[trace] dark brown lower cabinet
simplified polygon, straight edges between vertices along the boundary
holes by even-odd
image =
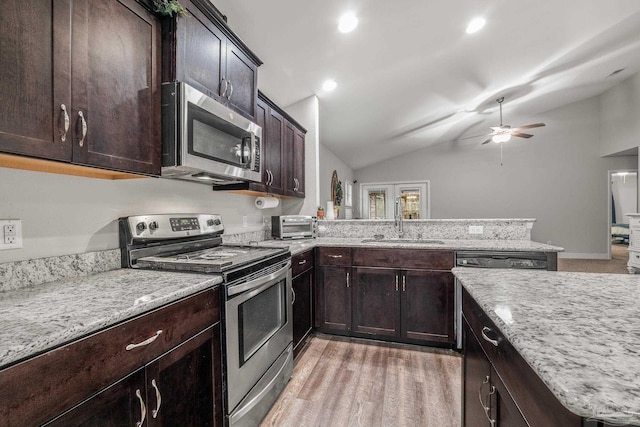
[[[392,337],[398,341],[443,343],[450,346],[455,342],[454,321],[454,278],[450,272],[426,270],[403,270],[384,268],[362,267],[353,267],[353,319],[352,330],[354,334],[365,334],[378,337]]]
[[[465,345],[463,364],[463,426],[472,427],[528,427],[528,425],[485,354],[478,340],[473,334],[467,324],[463,321],[463,338]]]
[[[462,409],[463,413],[463,427],[602,427],[607,425],[600,422],[583,418],[573,413],[562,405],[531,367],[516,350],[464,288],[462,294],[463,318]]]
[[[306,338],[313,328],[314,314],[313,296],[314,290],[314,251],[310,250],[292,257],[292,286],[294,294],[293,307],[293,334],[294,356],[297,356],[302,349]]]
[[[221,424],[216,421],[216,406],[222,397],[218,395],[220,378],[215,378],[214,372],[220,369],[215,365],[220,363],[219,352],[219,323],[202,332],[155,360],[76,406],[45,425],[52,427],[133,426],[216,426]]]
[[[391,269],[381,268],[353,267],[353,274],[353,318],[352,329],[354,333],[394,337],[399,335],[400,329],[399,284],[399,272]]]
[[[316,299],[315,326],[323,332],[344,334],[351,331],[352,310],[351,299],[351,267],[319,266],[317,274]]]
[[[401,275],[401,311],[402,315],[401,328],[401,337],[408,340],[439,342],[452,345],[455,341],[454,313],[455,307],[455,283],[452,273],[445,271],[419,270],[402,270]]]

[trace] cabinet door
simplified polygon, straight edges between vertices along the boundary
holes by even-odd
[[[316,327],[324,330],[339,331],[351,331],[351,269],[347,267],[319,267],[316,286],[316,314],[315,321]]]
[[[402,337],[413,340],[433,341],[453,344],[455,340],[454,331],[454,276],[449,272],[422,270],[404,270],[402,280]]]
[[[73,147],[73,162],[110,169],[159,175],[161,154],[160,131],[160,22],[154,15],[134,0],[122,0],[105,2],[101,0],[75,0],[73,4],[72,27],[72,101],[71,122],[74,130]]]
[[[70,82],[70,40],[71,34],[69,21],[70,7],[69,0],[52,1],[27,0],[18,2],[3,2],[0,17],[0,60],[3,70],[0,86],[3,106],[0,110],[0,151],[66,161],[71,161],[70,133],[65,131],[65,117],[62,104],[69,114],[71,109]]]
[[[294,140],[294,150],[293,148],[294,156],[293,165],[294,175],[297,184],[296,191],[296,196],[303,198],[305,197],[305,134],[298,129],[295,129]]]
[[[172,22],[175,29],[175,38],[166,39],[166,32],[163,48],[166,62],[170,58],[175,57],[175,64],[166,64],[164,68],[164,81],[178,80],[183,81],[216,100],[223,102],[223,92],[228,91],[228,83],[222,81],[225,73],[226,55],[226,37],[198,8],[189,1],[184,1],[184,5],[189,16],[174,18]],[[173,66],[175,66],[175,75],[173,75]]]
[[[392,269],[359,267],[353,269],[354,274],[353,287],[353,320],[352,331],[359,333],[382,336],[398,336],[400,331],[399,288],[400,272]]]
[[[277,112],[270,108],[267,118],[267,138],[265,141],[264,148],[265,170],[268,170],[272,178],[268,181],[269,192],[279,194],[283,194],[283,181],[282,172],[283,148],[284,118]]]
[[[491,399],[491,417],[497,422],[497,426],[502,427],[529,427],[529,425],[526,421],[516,405],[514,400],[507,390],[495,371],[492,368],[491,377],[491,382],[493,387],[495,387],[494,392],[490,397]]]
[[[231,41],[227,41],[226,64],[226,78],[230,86],[226,94],[229,106],[251,120],[255,120],[257,93],[257,66],[237,47]]]
[[[147,411],[149,406],[146,398],[144,385],[145,381],[144,369],[142,368],[128,376],[44,425],[48,427],[111,427],[134,426],[145,417],[150,415]]]
[[[463,322],[463,353],[462,376],[462,393],[463,427],[489,427],[490,423],[482,404],[490,405],[489,401],[491,366],[479,343],[466,323],[467,322]]]
[[[296,356],[301,347],[300,344],[311,330],[313,325],[313,307],[312,298],[314,269],[310,269],[293,278],[292,283],[293,290],[295,295],[295,299],[293,303],[293,334],[294,354]]]
[[[146,388],[148,404],[149,427],[158,426],[214,426],[214,390],[213,361],[214,341],[213,328],[208,328],[150,364],[147,368]]]

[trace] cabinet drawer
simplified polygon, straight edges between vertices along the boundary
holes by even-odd
[[[42,423],[130,373],[218,321],[220,317],[219,296],[219,286],[142,315],[13,366],[0,372],[0,401],[4,403],[0,409],[0,419],[8,420],[8,425],[34,425]],[[132,344],[139,344],[148,340],[149,344],[126,348]]]
[[[498,348],[504,339],[498,330],[490,319],[468,293],[463,287],[463,296],[462,307],[463,315],[491,362],[494,362],[497,356]],[[488,341],[493,339],[495,343]]]
[[[295,277],[304,272],[314,267],[314,261],[313,250],[308,250],[308,251],[298,254],[292,257],[292,277]]]
[[[400,249],[353,248],[353,265],[359,266],[416,269],[451,270],[454,265],[454,251],[430,250]]]
[[[319,265],[340,266],[351,266],[351,248],[337,247],[319,247],[318,250],[318,261]]]

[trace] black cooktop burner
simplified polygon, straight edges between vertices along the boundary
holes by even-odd
[[[286,253],[289,249],[281,248],[272,248],[252,246],[222,245],[216,247],[189,252],[167,255],[158,255],[139,258],[136,263],[139,268],[146,268],[164,270],[187,271],[209,273],[221,273],[268,259],[274,256]]]

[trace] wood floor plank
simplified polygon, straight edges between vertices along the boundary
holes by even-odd
[[[423,426],[456,427],[460,426],[460,372],[461,358],[453,352],[420,347],[320,335],[312,337],[296,365],[293,377],[261,425],[265,427],[290,427],[359,426],[363,427],[392,426]]]

